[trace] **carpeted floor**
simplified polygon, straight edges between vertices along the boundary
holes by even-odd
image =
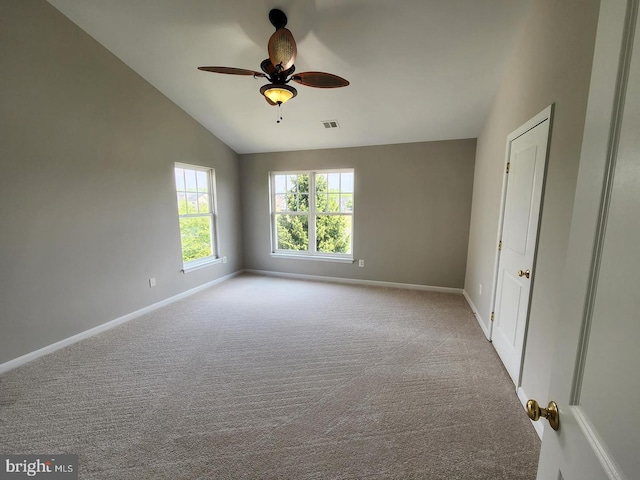
[[[513,384],[461,295],[335,284],[243,275],[0,376],[0,452],[8,454],[79,453],[81,479],[534,479],[540,443],[515,394]]]

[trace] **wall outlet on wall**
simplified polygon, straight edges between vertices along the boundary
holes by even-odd
[[[360,267],[364,267],[364,260],[362,259],[360,259],[358,263],[359,268]]]
[[[149,287],[152,288],[156,286],[156,279],[155,277],[151,277],[150,279],[149,277]]]
[[[222,259],[222,263],[227,263],[227,256],[223,256]]]
[[[482,295],[482,284],[479,284],[479,295]]]

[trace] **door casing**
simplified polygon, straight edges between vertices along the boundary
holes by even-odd
[[[541,220],[548,159],[551,140],[551,135],[553,124],[553,114],[555,104],[551,104],[511,133],[507,136],[501,199],[499,222],[497,236],[495,244],[497,250],[503,236],[509,175],[506,169],[511,157],[513,141],[542,123],[548,120],[547,149],[545,153],[545,160],[540,203],[540,210],[536,232],[535,248],[532,265],[532,270],[535,270],[537,255],[538,240]],[[490,342],[493,338],[494,330],[493,316],[496,309],[496,302],[500,261],[500,253],[495,257],[491,301],[492,319],[490,323],[489,336]],[[527,332],[529,320],[530,307],[534,284],[532,279],[530,288],[529,305],[527,305],[527,315],[525,323],[525,330],[519,370],[515,384],[516,392],[520,386],[527,338]]]

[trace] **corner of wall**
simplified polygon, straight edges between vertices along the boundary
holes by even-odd
[[[491,339],[491,334],[490,329],[482,318],[476,307],[465,289],[463,288],[462,293],[471,309],[479,324],[479,325],[488,341],[492,340]]]

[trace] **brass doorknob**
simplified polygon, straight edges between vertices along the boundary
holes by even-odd
[[[524,271],[522,270],[520,270],[517,272],[519,277],[523,277],[523,276],[527,278],[528,280],[530,277],[530,270],[528,269]]]
[[[526,407],[529,418],[534,421],[538,421],[542,417],[547,419],[550,425],[554,430],[558,430],[560,421],[559,418],[559,411],[556,402],[550,401],[547,408],[541,408],[536,400],[531,399],[527,401]]]

